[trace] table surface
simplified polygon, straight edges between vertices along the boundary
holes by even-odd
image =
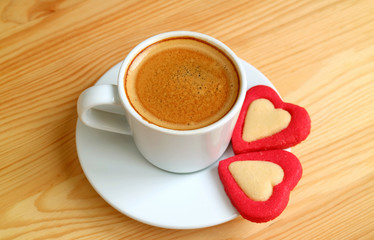
[[[374,239],[374,24],[374,1],[193,1],[181,1],[61,0],[49,1],[5,0],[0,2],[0,179],[0,239],[7,239],[266,239]],[[170,30],[190,30],[208,34],[224,42],[241,58],[253,65],[268,77],[286,101],[305,107],[311,116],[312,129],[308,139],[291,149],[299,157],[304,170],[303,177],[292,193],[288,207],[276,220],[262,224],[255,224],[240,217],[223,224],[203,229],[175,230],[154,227],[136,221],[116,211],[97,194],[84,175],[76,152],[75,133],[77,120],[76,101],[81,92],[92,85],[110,68],[124,58],[137,43],[153,35]]]

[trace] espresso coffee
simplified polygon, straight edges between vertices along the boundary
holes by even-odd
[[[149,46],[136,56],[129,67],[124,77],[126,94],[133,108],[147,121],[161,127],[178,130],[190,130],[207,126],[221,119],[232,107],[236,101],[240,86],[238,74],[236,68],[232,62],[224,53],[208,43],[192,38],[173,38],[160,41]]]

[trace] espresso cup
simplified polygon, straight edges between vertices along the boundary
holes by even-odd
[[[173,173],[188,173],[198,171],[208,167],[218,160],[230,143],[231,135],[245,97],[247,86],[245,71],[239,59],[226,45],[212,37],[200,33],[185,31],[174,31],[159,34],[149,38],[139,44],[126,56],[121,65],[116,85],[96,85],[85,90],[79,97],[77,107],[79,119],[87,126],[98,129],[122,134],[131,135],[139,151],[150,163],[159,168]],[[103,111],[101,106],[121,106],[121,113],[116,113]]]

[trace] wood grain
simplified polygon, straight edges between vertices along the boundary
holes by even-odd
[[[212,1],[165,1],[75,0],[0,0],[0,178],[0,239],[302,239],[374,239],[374,55],[374,2],[369,0],[357,1]],[[224,42],[240,57],[261,70],[274,84],[285,100],[306,107],[312,119],[312,131],[308,139],[292,149],[302,163],[304,171],[303,178],[292,193],[288,207],[276,220],[263,224],[254,224],[239,217],[229,222],[209,228],[182,231],[157,228],[140,223],[121,214],[108,205],[93,189],[82,172],[75,149],[76,101],[82,91],[96,82],[102,74],[122,59],[136,44],[152,35],[171,30],[190,30],[206,33]]]

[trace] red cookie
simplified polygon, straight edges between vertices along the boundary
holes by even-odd
[[[302,167],[296,156],[289,152],[281,150],[273,150],[269,151],[254,152],[237,155],[226,159],[219,162],[218,172],[225,191],[233,205],[244,218],[256,223],[266,222],[275,218],[281,214],[286,207],[289,199],[290,192],[296,186],[302,175]]]
[[[240,113],[232,135],[232,146],[235,154],[257,151],[276,149],[283,149],[294,146],[304,140],[310,134],[311,122],[309,115],[305,109],[299,106],[289,103],[283,102],[277,93],[270,87],[259,85],[248,90]]]

